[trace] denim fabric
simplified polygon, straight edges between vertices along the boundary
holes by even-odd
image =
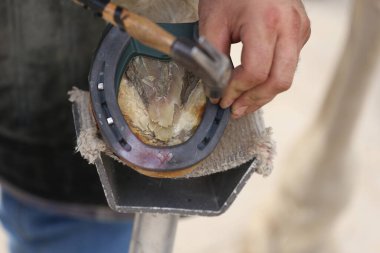
[[[10,253],[112,253],[127,253],[131,236],[132,225],[131,221],[103,222],[94,220],[78,219],[55,214],[29,205],[18,200],[8,193],[3,191],[0,209],[0,217],[7,232],[8,232]]]
[[[105,198],[95,168],[86,164],[78,155],[74,155],[75,136],[70,104],[67,100],[67,91],[74,85],[86,89],[88,85],[87,79],[92,55],[95,50],[105,24],[101,19],[95,18],[91,12],[84,10],[68,0],[0,0],[0,147],[0,177],[23,190],[45,198],[67,202],[98,204],[105,204]]]

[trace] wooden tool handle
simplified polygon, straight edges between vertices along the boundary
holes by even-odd
[[[102,13],[103,19],[115,25],[120,26],[126,30],[130,36],[134,38],[139,41],[145,45],[155,49],[169,55],[171,54],[171,46],[177,38],[147,18],[131,12],[125,8],[122,8],[112,3],[108,3],[105,7]]]

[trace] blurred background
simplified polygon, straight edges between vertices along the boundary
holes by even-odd
[[[291,249],[296,244],[304,244],[304,236],[298,241],[291,234],[294,228],[289,228],[289,238],[286,234],[287,226],[282,228],[273,236],[274,221],[269,217],[276,214],[276,195],[284,175],[295,180],[286,183],[297,184],[299,178],[289,162],[289,156],[294,157],[294,149],[303,134],[311,127],[322,104],[343,50],[349,29],[349,23],[352,6],[350,0],[310,0],[305,2],[312,26],[312,36],[303,50],[292,88],[279,96],[264,108],[266,125],[272,127],[277,145],[277,154],[272,175],[266,178],[254,175],[228,211],[220,217],[208,218],[192,217],[181,220],[178,227],[174,252],[179,253],[254,253],[281,252],[262,245],[273,239],[273,244],[277,243],[276,239],[281,238],[281,247]],[[362,109],[348,149],[351,161],[344,166],[350,179],[346,182],[347,192],[345,199],[333,218],[327,222],[321,231],[327,236],[312,249],[300,252],[362,253],[380,252],[380,241],[378,237],[380,230],[380,220],[378,216],[380,209],[380,138],[379,131],[380,119],[377,109],[380,104],[380,85],[376,85],[380,80],[380,64],[377,64],[377,69],[371,79],[371,85],[366,94],[365,104]],[[241,45],[234,45],[232,54],[235,65],[239,63]],[[6,252],[6,236],[0,230],[0,252]],[[304,153],[296,153],[301,157],[311,151],[307,144],[301,148]],[[341,186],[337,180],[336,188],[329,188],[330,192],[339,191]],[[287,213],[280,212],[280,220],[287,220]],[[305,226],[302,233],[307,234],[313,230]]]
[[[268,221],[268,213],[273,212],[272,208],[279,208],[274,204],[268,204],[269,199],[273,197],[276,187],[286,174],[295,179],[289,183],[297,184],[298,178],[289,162],[289,157],[303,156],[312,150],[306,144],[301,150],[305,153],[294,154],[294,149],[302,135],[311,127],[324,100],[325,95],[331,82],[348,35],[352,6],[352,0],[310,0],[304,2],[311,22],[312,34],[302,53],[292,88],[279,96],[264,108],[266,125],[272,127],[277,147],[273,173],[267,179],[255,174],[251,179],[230,209],[222,216],[214,218],[190,218],[183,220],[179,224],[174,252],[189,253],[207,253],[211,252],[226,253],[238,252],[248,253],[297,252],[291,244],[304,242],[295,242],[293,237],[282,235],[284,249],[289,245],[289,250],[263,249],[260,240],[267,239],[271,243],[276,244],[277,235],[267,234],[265,227],[275,226]],[[344,166],[349,178],[346,200],[334,219],[325,225],[330,230],[327,240],[321,243],[321,248],[308,250],[302,249],[298,252],[354,253],[367,252],[380,252],[380,221],[379,217],[380,205],[380,119],[378,109],[380,105],[380,59],[378,59],[375,75],[370,78],[371,85],[366,93],[366,98],[348,149],[350,161]],[[239,62],[239,45],[234,47],[234,61]],[[279,213],[285,221],[291,214]],[[311,227],[305,226],[302,233],[308,234]],[[336,189],[330,188],[331,192],[343,187],[337,182]],[[286,234],[287,228],[280,230]],[[290,227],[287,233],[293,232]],[[378,23],[371,25],[378,27]]]

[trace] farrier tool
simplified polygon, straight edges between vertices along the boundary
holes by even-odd
[[[127,9],[110,2],[110,0],[73,0],[77,3],[96,12],[106,21],[128,32],[129,35],[143,44],[166,54],[202,79],[206,94],[209,98],[216,99],[221,97],[230,80],[232,69],[232,65],[230,59],[225,55],[218,51],[203,37],[199,37],[194,40],[190,40],[185,38],[177,37],[162,28],[147,18],[132,12]]]

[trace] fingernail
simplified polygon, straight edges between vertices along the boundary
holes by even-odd
[[[249,106],[243,106],[239,108],[238,108],[235,110],[233,110],[233,116],[237,118],[241,117],[242,116],[243,116],[246,111],[248,107]]]
[[[220,100],[221,99],[210,98],[210,102],[213,104],[218,104]]]
[[[225,109],[231,106],[233,102],[233,100],[225,100],[223,99],[220,104],[220,106],[224,109]]]

